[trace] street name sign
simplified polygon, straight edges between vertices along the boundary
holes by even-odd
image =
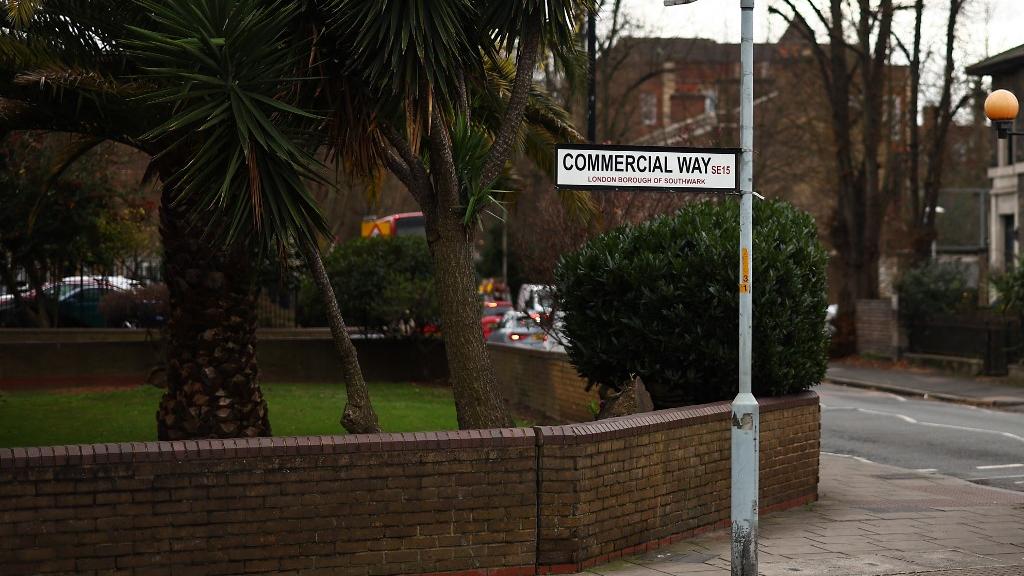
[[[674,191],[705,193],[738,193],[738,171],[740,150],[720,148],[696,148],[640,146],[582,145],[557,145],[556,150],[556,187],[560,189]]]

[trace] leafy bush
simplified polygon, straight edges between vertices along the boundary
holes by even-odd
[[[912,323],[920,322],[936,314],[948,314],[969,309],[976,302],[975,291],[968,286],[965,271],[960,265],[930,261],[904,272],[896,283],[899,299],[900,314],[903,320]]]
[[[361,327],[366,333],[380,333],[391,336],[411,333],[410,327],[420,327],[436,322],[439,315],[434,289],[432,263],[425,239],[414,236],[362,238],[340,244],[323,260],[347,325]],[[308,326],[328,324],[319,292],[311,278],[304,279],[300,291],[301,323]]]
[[[739,209],[737,201],[692,203],[675,214],[637,225],[615,229],[592,240],[577,251],[562,258],[555,273],[571,361],[588,381],[617,389],[633,375],[641,377],[657,408],[732,399],[738,390],[738,281]],[[752,383],[755,396],[775,396],[796,392],[817,384],[825,373],[828,338],[825,332],[826,294],[826,255],[817,238],[817,230],[811,216],[780,202],[756,202],[754,215],[753,280],[753,338]]]

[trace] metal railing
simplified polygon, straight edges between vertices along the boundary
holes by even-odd
[[[1019,319],[999,316],[937,316],[930,319],[905,323],[908,339],[908,352],[980,359],[984,361],[984,373],[988,375],[1007,375],[1009,363],[1019,361],[1024,353],[1024,336]]]

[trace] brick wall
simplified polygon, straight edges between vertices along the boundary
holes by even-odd
[[[0,449],[0,574],[163,574],[290,573],[365,576],[443,572],[477,576],[516,576],[548,572],[568,572],[724,525],[729,510],[729,418],[726,404],[712,404],[586,424],[518,429],[214,441],[164,442]],[[819,408],[815,394],[805,394],[762,402],[762,509],[779,509],[816,499]]]
[[[730,511],[730,404],[724,402],[589,423],[537,428],[542,463],[540,477],[540,539],[538,563],[552,572],[574,572],[625,555],[637,553],[711,529],[728,526]],[[818,399],[812,392],[779,399],[761,400],[760,503],[762,510],[782,509],[816,500],[820,431]]]
[[[577,374],[564,352],[554,352],[493,343],[488,346],[500,388],[508,401],[529,408],[553,422],[580,422],[594,420],[590,407],[598,402],[597,388],[586,391],[586,381]]]
[[[896,346],[897,322],[891,301],[887,299],[878,299],[874,300],[857,300],[856,305],[857,352],[861,354],[868,354],[890,358],[895,358],[897,354]]]

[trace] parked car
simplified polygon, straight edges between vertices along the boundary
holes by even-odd
[[[504,315],[508,312],[512,310],[512,304],[510,301],[500,300],[495,300],[482,302],[482,311],[481,326],[484,339],[486,340],[499,323]]]
[[[510,311],[503,316],[495,329],[489,335],[486,341],[509,344],[538,347],[542,347],[548,338],[547,334],[533,318],[523,312],[515,311]]]
[[[59,326],[86,327],[107,327],[107,323],[99,309],[100,302],[106,295],[114,291],[123,292],[142,285],[138,282],[121,276],[75,276],[62,278],[61,281],[47,284],[42,289],[48,301],[48,310]],[[13,296],[7,295],[0,303],[0,324],[10,326],[18,326],[25,324],[25,319],[15,307]],[[38,299],[38,292],[29,290],[22,294],[23,302],[32,306]]]

